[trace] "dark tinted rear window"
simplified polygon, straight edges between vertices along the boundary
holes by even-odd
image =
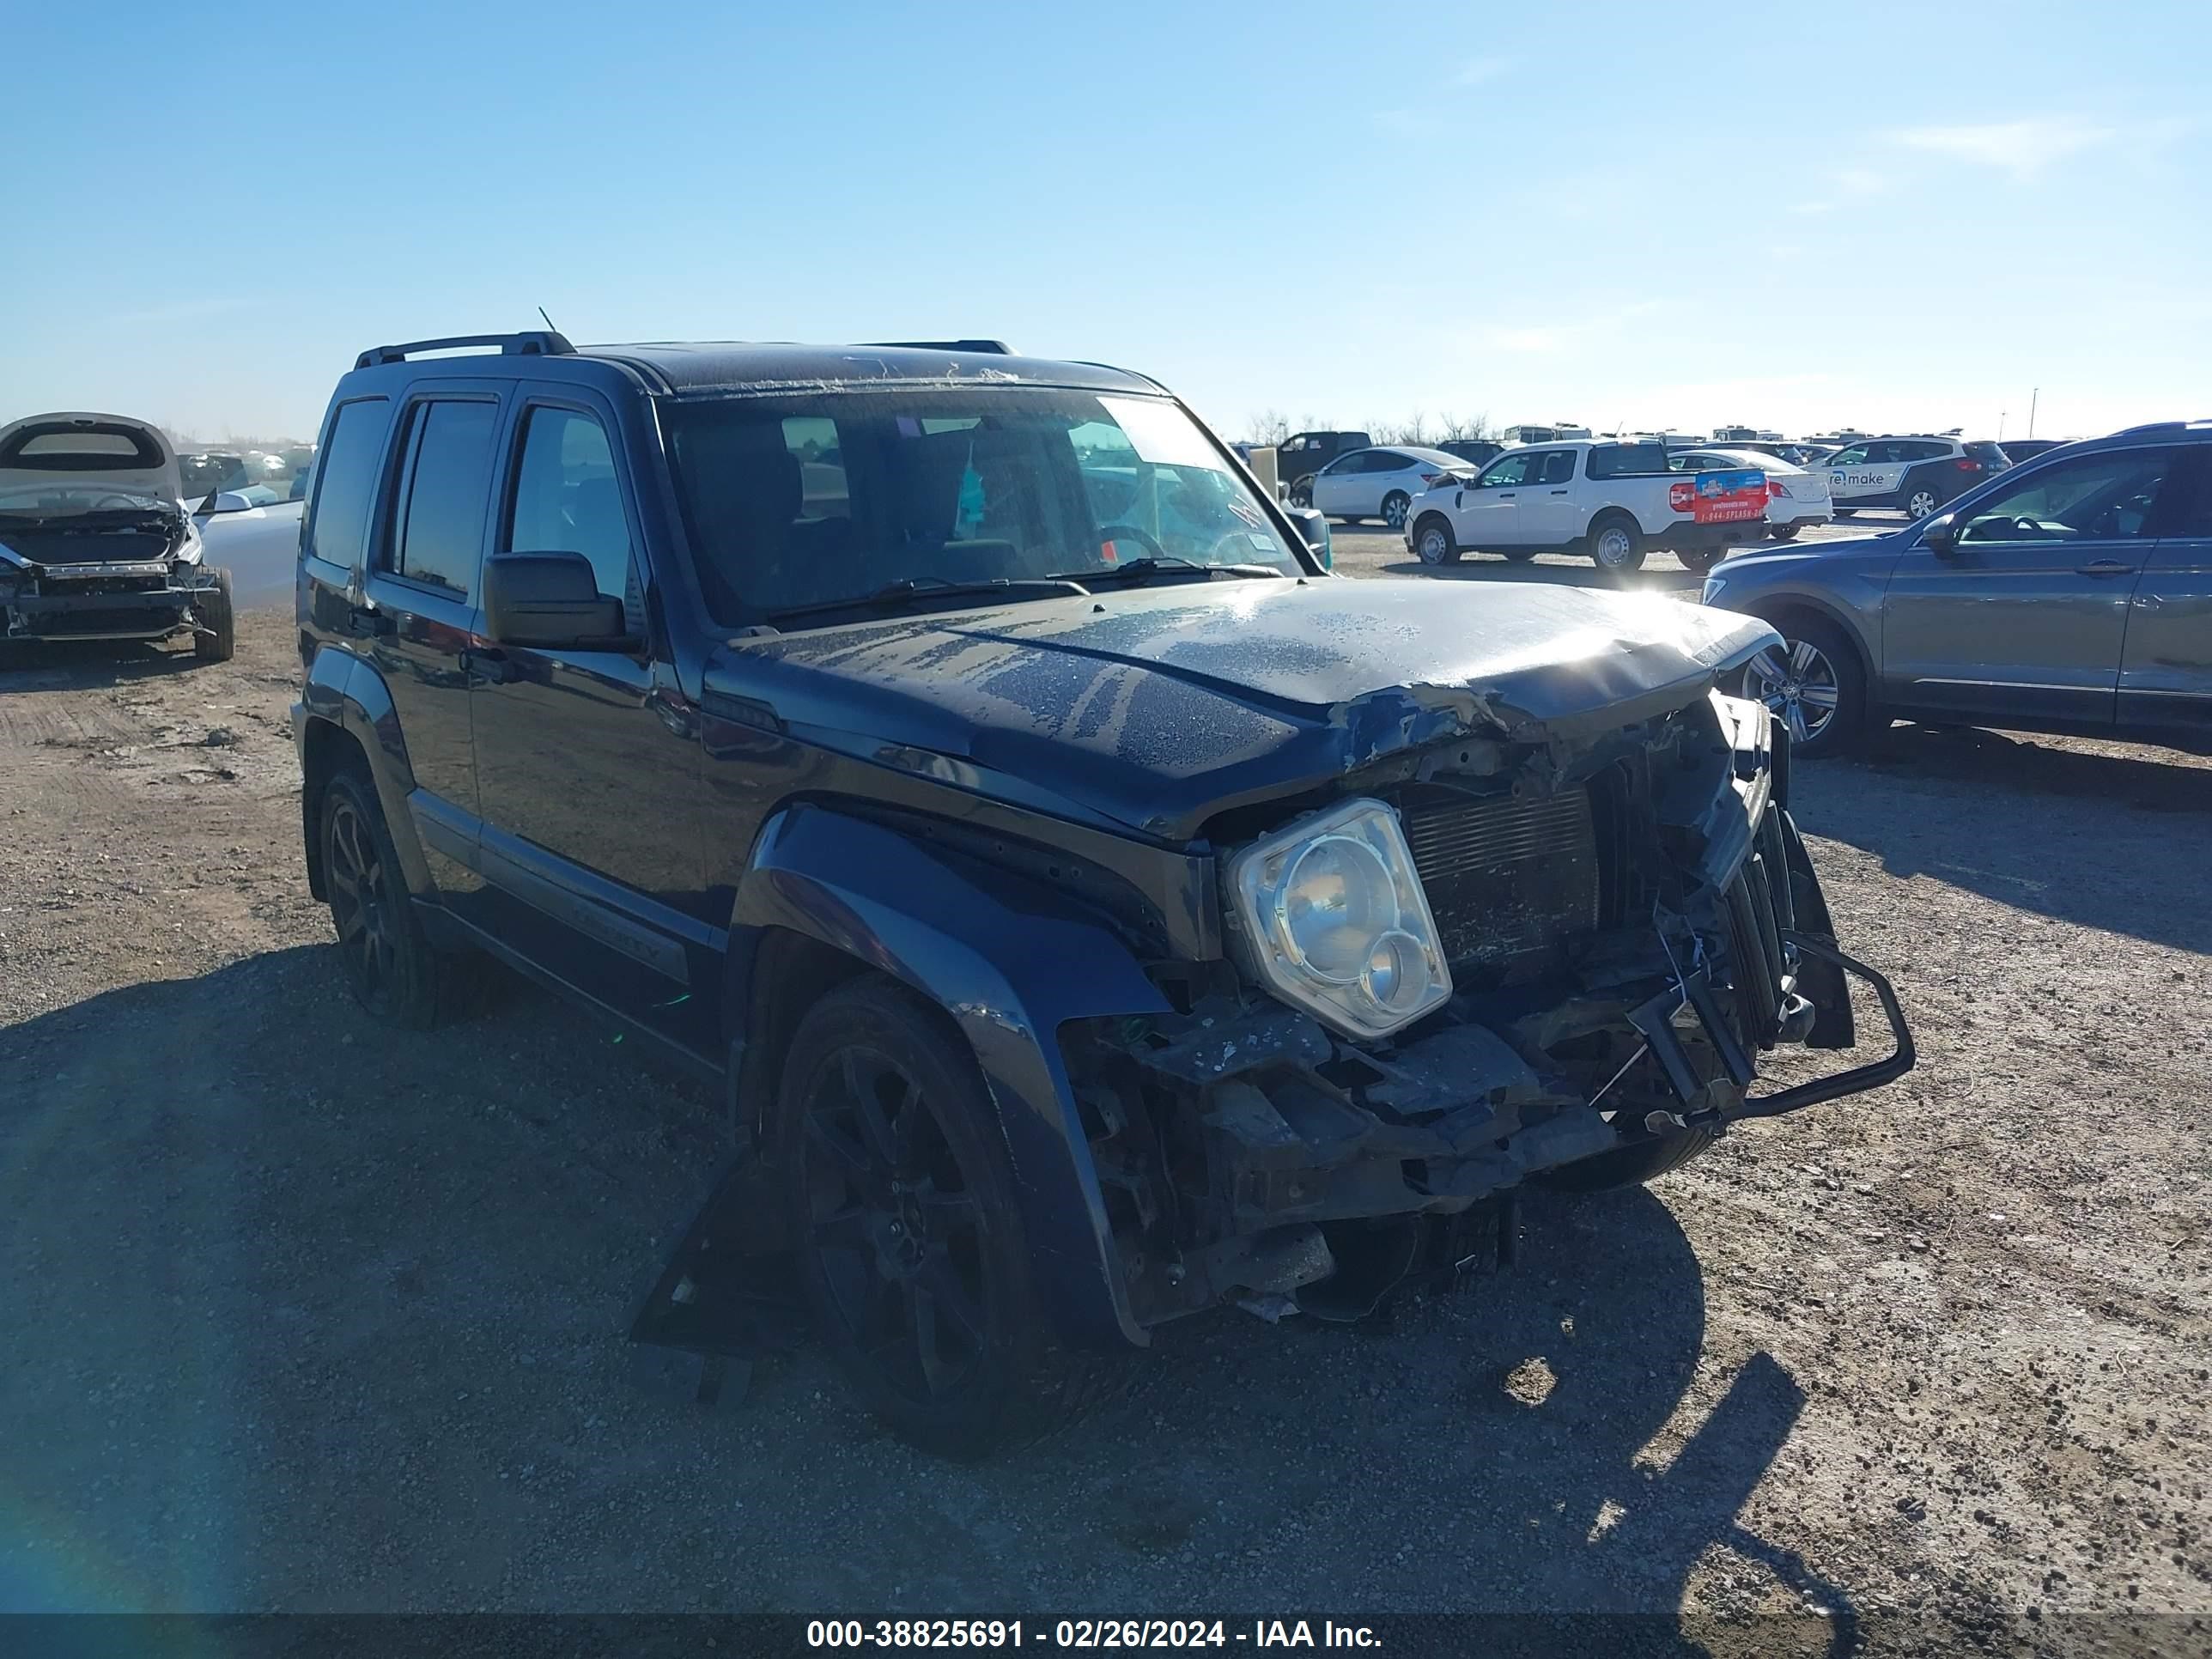
[[[1666,473],[1669,471],[1668,452],[1663,445],[1657,443],[1633,443],[1596,446],[1590,450],[1586,474],[1593,479]]]
[[[88,471],[155,469],[161,465],[160,450],[144,434],[129,427],[103,423],[83,425],[55,422],[26,428],[9,437],[4,452],[0,452],[0,466],[47,471]]]
[[[383,398],[349,402],[339,409],[328,441],[321,452],[321,471],[315,492],[307,545],[311,555],[351,570],[362,563],[369,514],[388,416],[388,404]]]
[[[439,401],[419,406],[413,422],[417,434],[410,477],[393,539],[392,566],[395,573],[464,598],[472,590],[489,502],[497,404],[486,401]]]
[[[1995,441],[1977,441],[1966,443],[1964,447],[1966,455],[1988,464],[2005,465],[2008,459],[2004,450]]]

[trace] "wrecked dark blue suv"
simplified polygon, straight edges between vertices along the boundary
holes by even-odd
[[[1620,1184],[1676,1167],[1738,1118],[1776,1113],[1887,1081],[1911,1061],[1887,985],[1844,956],[1788,808],[1788,744],[1761,708],[1716,690],[1776,636],[1764,623],[1642,595],[1330,577],[1308,536],[1182,404],[1140,374],[1016,357],[991,343],[574,347],[549,332],[372,349],[340,383],[325,421],[298,581],[306,858],[361,1000],[398,1025],[430,1024],[489,954],[719,1079],[824,1333],[872,1404],[919,1443],[972,1454],[1053,1406],[1081,1350],[1142,1345],[1157,1324],[1231,1298],[1356,1317],[1410,1276],[1454,1265],[1520,1183]],[[1761,1097],[1751,1090],[1763,1050],[1853,1044],[1847,974],[1872,987],[1895,1040],[1888,1058]]]

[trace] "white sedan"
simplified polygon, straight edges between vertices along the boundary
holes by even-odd
[[[1471,463],[1437,449],[1395,445],[1362,449],[1341,456],[1314,475],[1310,505],[1327,517],[1351,524],[1378,516],[1394,531],[1402,530],[1412,500],[1425,489],[1471,480],[1480,470]]]
[[[1693,472],[1753,468],[1766,473],[1771,492],[1765,514],[1769,537],[1784,542],[1794,538],[1804,527],[1829,523],[1833,516],[1827,473],[1795,465],[1771,454],[1745,449],[1716,447],[1669,453],[1669,470]]]

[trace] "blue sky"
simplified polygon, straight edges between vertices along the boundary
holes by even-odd
[[[2040,386],[2039,433],[2076,435],[2148,418],[2212,416],[2212,6],[2197,0],[2090,6],[1522,4],[1014,5],[343,5],[245,13],[114,1],[10,9],[10,126],[59,139],[10,174],[0,252],[0,419],[48,408],[116,408],[197,432],[308,433],[352,354],[377,341],[532,325],[539,304],[576,340],[701,337],[841,339],[992,334],[1035,353],[1109,360],[1156,374],[1232,436],[1262,409],[1346,424],[1443,413],[1701,429],[1725,419],[1784,428],[2025,429],[2030,388]]]

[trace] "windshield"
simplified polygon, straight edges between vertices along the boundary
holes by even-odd
[[[100,484],[88,481],[82,483],[41,483],[10,486],[0,482],[0,520],[15,522],[31,521],[47,522],[82,518],[90,526],[123,518],[182,517],[179,505],[137,488]]]
[[[1200,428],[1164,398],[1001,386],[969,388],[859,390],[794,398],[714,399],[670,404],[664,417],[673,470],[709,606],[725,624],[877,594],[896,584],[961,584],[1109,575],[1139,560],[1203,566],[1260,565],[1286,576],[1304,569],[1258,500]]]

